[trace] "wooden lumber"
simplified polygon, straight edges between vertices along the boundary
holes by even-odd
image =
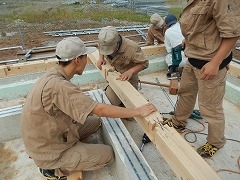
[[[31,73],[36,72],[46,71],[55,66],[58,62],[56,58],[51,58],[53,59],[43,60],[29,61],[20,63],[4,65],[0,66],[0,78],[4,78],[5,77],[14,75]],[[91,62],[88,57],[88,64],[91,63]]]
[[[235,62],[231,62],[229,66],[229,68],[228,73],[238,78],[240,78],[240,64],[239,64]]]
[[[51,59],[41,60],[32,61],[28,61],[26,62],[13,64],[5,65],[0,66],[0,78],[8,76],[22,74],[35,72],[47,70],[54,66],[56,64],[57,60],[58,59],[52,58]],[[164,45],[155,45],[151,46],[146,46],[142,47],[143,52],[147,55],[165,54],[166,50]],[[95,44],[93,43],[93,45],[97,45]]]
[[[170,167],[176,174],[179,179],[220,179],[217,174],[202,157],[200,157],[197,153],[183,138],[174,128],[166,125],[164,126],[161,124],[162,120],[162,116],[157,112],[155,112],[150,115],[144,118],[135,118],[137,122],[144,131],[155,145],[157,149],[163,157],[166,160]],[[149,102],[127,81],[121,81],[116,79],[121,75],[117,71],[112,72],[111,67],[108,63],[102,66],[102,70],[99,70],[102,75],[109,83],[111,87],[121,100],[125,106],[131,108],[136,108]],[[90,53],[89,57],[95,66],[97,64],[98,56],[98,52],[95,52],[91,54]]]
[[[176,95],[178,91],[178,80],[176,79],[171,79],[170,81],[169,94],[174,95]]]
[[[164,45],[165,44],[160,44],[162,45],[157,45],[145,46],[141,47],[141,48],[143,52],[146,56],[151,55],[155,55],[159,54],[164,55],[166,54],[166,49]]]
[[[56,59],[50,59],[48,60],[41,60],[30,62],[26,62],[22,63],[12,64],[0,66],[0,78],[13,75],[22,74],[30,73],[34,72],[45,71],[49,69],[58,63]]]

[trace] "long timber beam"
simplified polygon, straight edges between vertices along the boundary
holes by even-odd
[[[216,172],[215,172],[203,158],[199,156],[195,150],[182,138],[174,128],[166,126],[161,125],[162,120],[162,116],[157,112],[155,112],[150,115],[144,118],[135,118],[137,122],[155,145],[157,149],[163,157],[167,162],[171,168],[176,174],[179,179],[220,179]],[[102,67],[102,70],[99,70],[103,77],[108,81],[110,86],[122,101],[126,107],[136,108],[149,102],[127,81],[123,81],[117,80],[120,74],[116,71],[112,72],[112,68],[109,63]],[[98,51],[97,51],[89,55],[90,59],[96,67],[99,56]]]
[[[47,59],[42,60],[30,61],[26,62],[18,63],[13,64],[13,63],[9,61],[10,64],[4,65],[0,65],[0,78],[3,78],[9,76],[15,75],[24,74],[42,71],[45,71],[49,69],[54,66],[57,62],[58,61],[54,58],[49,58]],[[143,51],[146,56],[156,55],[158,54],[162,55],[166,54],[166,50],[164,45],[153,45],[151,46],[147,46],[141,47]],[[239,78],[240,76],[240,64],[239,64],[235,62],[231,62],[230,64],[230,68],[228,72],[230,74]]]
[[[30,62],[19,63],[13,64],[4,65],[0,66],[0,78],[1,78],[14,75],[24,74],[36,72],[43,71],[45,71],[49,69],[58,63],[56,59],[49,59],[47,60],[42,60]]]
[[[0,66],[0,80],[6,81],[10,78],[14,78],[17,74],[17,76],[20,80],[22,76],[29,76],[26,74],[35,74],[46,71],[58,63],[56,59],[48,59],[46,60],[31,61],[26,62],[13,64],[3,65]],[[149,46],[141,47],[144,53],[147,57],[150,61],[149,67],[139,74],[145,74],[152,73],[164,70],[168,67],[167,66],[162,57],[166,52],[164,45],[152,45],[154,46]],[[230,64],[230,68],[228,72],[228,76],[227,80],[225,98],[230,101],[237,105],[240,105],[240,100],[239,93],[240,91],[239,86],[240,68],[240,64],[236,62],[232,61]],[[19,83],[16,83],[12,86],[13,85],[5,86],[1,86],[4,84],[1,84],[0,91],[0,98],[8,98],[12,99],[20,95],[20,96],[26,93],[27,88],[29,88],[33,82],[24,86],[24,91],[21,87],[19,90],[18,84],[20,85],[22,81],[19,81]],[[97,69],[90,72],[91,76],[91,83],[97,83],[105,81],[104,79],[100,80],[98,75],[99,73]],[[12,87],[14,87],[18,88],[18,93],[13,93]],[[89,70],[84,75],[86,78],[86,80],[89,80]],[[90,60],[89,58],[89,63],[93,63]],[[13,81],[8,81],[12,84]],[[24,82],[25,85],[28,82]],[[27,78],[22,78],[23,79],[29,79]],[[80,84],[83,82],[79,82]],[[23,90],[23,92],[20,91]]]
[[[238,78],[240,78],[240,64],[239,64],[236,62],[231,62],[229,66],[229,68],[228,73]]]
[[[58,61],[54,58],[51,59],[41,60],[36,61],[19,63],[13,64],[4,65],[0,66],[0,78],[1,78],[14,75],[30,73],[34,72],[45,71],[49,69],[54,66],[57,62]],[[146,56],[150,55],[165,54],[166,52],[165,46],[164,45],[160,45],[156,46],[155,45],[151,46],[145,46],[141,48]]]

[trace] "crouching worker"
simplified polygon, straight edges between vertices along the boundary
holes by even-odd
[[[56,50],[56,54],[59,64],[44,75],[38,80],[33,88],[28,95],[23,108],[21,119],[21,131],[27,154],[33,159],[36,165],[40,168],[40,172],[48,179],[65,179],[75,172],[94,170],[108,165],[114,158],[113,150],[110,146],[102,144],[88,144],[81,142],[81,140],[96,132],[101,125],[99,118],[88,116],[94,114],[100,117],[125,118],[136,117],[144,117],[157,110],[152,104],[147,104],[134,109],[124,108],[97,102],[86,95],[75,85],[69,81],[75,75],[82,75],[87,62],[87,54],[96,50],[96,47],[85,47],[84,43],[77,36],[64,39],[58,43]]]
[[[99,52],[99,59],[97,63],[98,68],[102,70],[102,65],[106,63],[106,61],[110,63],[110,65],[114,67],[116,71],[121,73],[119,79],[123,81],[129,81],[134,88],[138,90],[138,84],[139,80],[138,73],[144,69],[148,67],[149,63],[139,45],[135,42],[129,39],[123,37],[119,35],[115,27],[111,26],[108,26],[101,29],[98,36]],[[121,101],[109,85],[106,89],[106,94],[111,104],[121,106]]]
[[[164,23],[164,19],[159,15],[156,13],[154,13],[150,18],[150,22],[151,24],[148,30],[146,42],[146,45],[154,45],[154,40],[158,41],[157,42],[157,44],[163,44],[164,42],[164,35],[167,28],[166,24]]]

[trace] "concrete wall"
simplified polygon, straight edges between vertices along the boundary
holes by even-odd
[[[32,87],[33,85],[37,80],[44,72],[37,72],[39,73],[21,75],[15,76],[11,76],[4,78],[0,78],[0,99],[3,100],[7,100],[14,99],[22,97],[25,97]],[[231,102],[239,106],[240,106],[240,95],[239,97],[240,91],[240,81],[239,79],[232,76],[228,75],[228,77],[226,85],[226,91],[225,98]],[[71,81],[76,84],[79,85],[85,85],[91,83],[97,83],[106,82],[97,69],[92,68],[91,66],[90,70],[86,70],[83,74],[84,75],[78,76],[76,75]],[[158,72],[166,69],[167,67],[166,63],[162,57],[157,57],[159,58],[151,59],[150,62],[149,67],[141,72],[140,71],[140,75],[143,74],[148,74]]]

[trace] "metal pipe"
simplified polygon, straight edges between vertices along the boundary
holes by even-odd
[[[10,60],[0,61],[0,64],[4,64],[15,63],[21,61],[18,59],[14,59]]]
[[[51,36],[71,36],[91,34],[98,34],[101,29],[102,28],[96,28],[94,29],[87,29],[77,30],[57,31],[44,32],[44,34],[47,34]],[[118,32],[131,31],[144,30],[148,29],[148,25],[141,25],[137,26],[130,26],[120,27],[116,27],[116,28]]]
[[[7,50],[20,48],[23,49],[23,47],[21,46],[14,46],[12,47],[0,48],[0,52],[2,50]]]
[[[22,33],[19,26],[18,25],[18,29],[21,41],[22,45],[22,49],[25,50],[26,50],[26,48],[23,37]]]

